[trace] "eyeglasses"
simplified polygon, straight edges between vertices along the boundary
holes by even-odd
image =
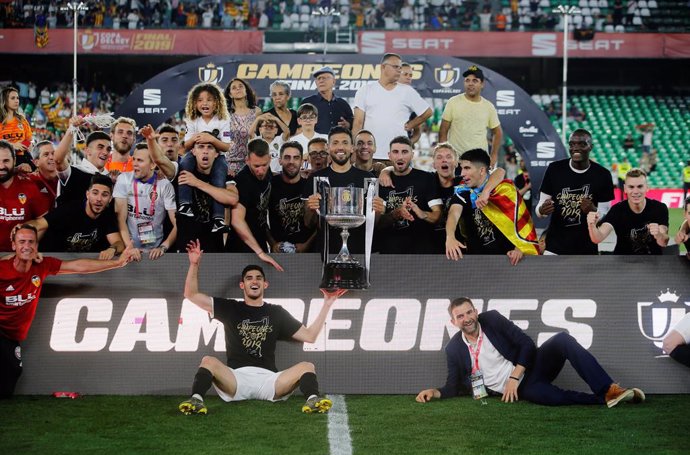
[[[299,118],[299,119],[304,120],[314,120],[318,117],[315,115],[301,115]]]

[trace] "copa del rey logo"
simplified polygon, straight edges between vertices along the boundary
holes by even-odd
[[[667,287],[666,291],[661,291],[654,301],[648,302],[637,302],[637,309],[638,324],[640,331],[644,337],[653,342],[656,347],[661,348],[663,339],[667,336],[670,330],[683,318],[690,308],[690,301],[679,302],[680,297],[675,291],[671,292]]]

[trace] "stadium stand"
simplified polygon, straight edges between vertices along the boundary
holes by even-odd
[[[323,6],[335,8],[341,15],[336,18],[327,18],[331,27],[337,29],[352,27],[357,29],[416,30],[510,30],[514,31],[535,30],[562,30],[562,18],[552,13],[553,8],[561,4],[577,6],[582,13],[573,17],[571,28],[590,28],[606,32],[645,31],[682,31],[690,28],[690,9],[684,0],[535,0],[455,0],[447,1],[425,0],[338,0],[326,1],[304,0],[207,0],[172,2],[168,0],[98,1],[90,0],[86,2],[90,9],[78,18],[79,26],[110,28],[211,28],[234,29],[252,28],[269,31],[311,31],[322,27],[324,18],[312,15],[313,10]],[[72,13],[60,11],[58,2],[46,0],[17,1],[4,3],[0,10],[0,27],[72,27]]]
[[[570,96],[568,102],[577,106],[584,112],[585,118],[581,122],[573,120],[569,121],[568,127],[570,131],[579,128],[586,128],[592,132],[594,145],[593,155],[598,162],[607,168],[627,157],[633,166],[642,166],[647,158],[643,158],[640,135],[635,126],[646,123],[654,123],[653,148],[657,150],[658,164],[650,176],[649,181],[651,187],[664,188],[681,186],[680,174],[687,160],[690,141],[690,119],[688,115],[690,96],[646,96],[616,93],[602,94],[589,93]],[[533,99],[548,113],[550,108],[553,113],[550,117],[553,124],[560,131],[561,127],[560,112],[560,95],[533,95]],[[635,139],[635,148],[627,152],[623,147],[623,142],[627,134],[632,134]]]

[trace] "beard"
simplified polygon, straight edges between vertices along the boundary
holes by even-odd
[[[14,175],[14,169],[8,169],[6,173],[2,174],[1,172],[0,175],[0,183],[4,183],[10,180]]]

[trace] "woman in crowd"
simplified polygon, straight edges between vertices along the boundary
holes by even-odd
[[[35,168],[31,159],[30,148],[32,137],[32,130],[25,116],[20,112],[19,99],[19,92],[15,87],[7,86],[0,91],[0,139],[6,140],[12,144],[16,152],[16,166],[25,165],[27,166],[25,170],[29,171]]]
[[[232,176],[236,175],[244,166],[247,155],[247,145],[250,139],[254,138],[254,131],[251,130],[257,115],[261,114],[261,109],[257,107],[255,93],[249,84],[241,79],[235,77],[225,89],[225,95],[230,113],[231,146],[228,151],[227,155],[228,167],[228,174]]]

